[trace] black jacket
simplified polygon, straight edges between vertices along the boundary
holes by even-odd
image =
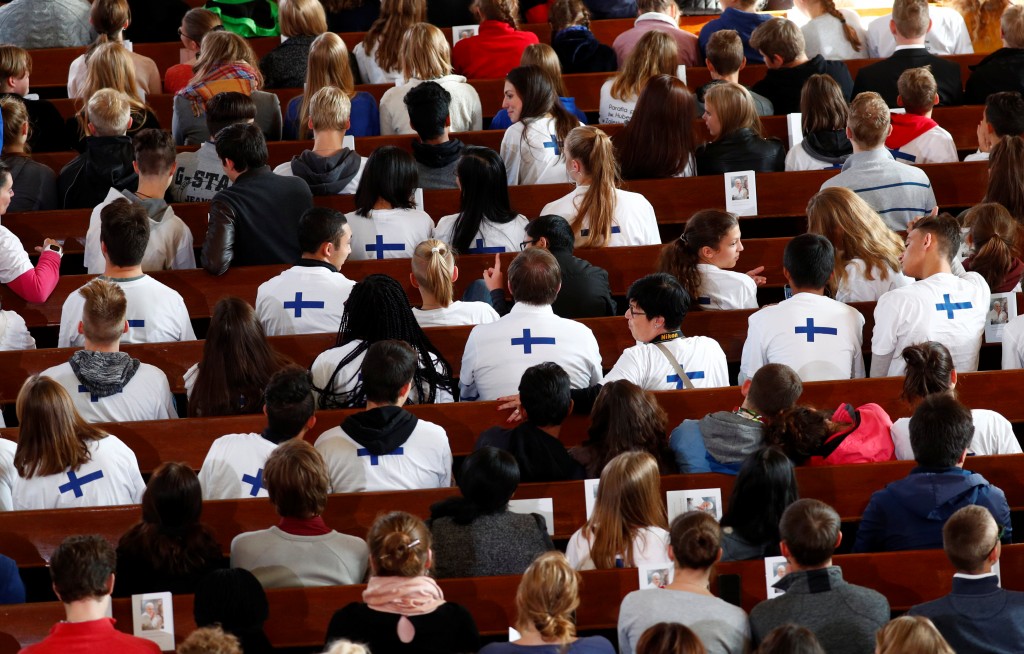
[[[588,28],[580,26],[565,29],[552,36],[552,46],[558,57],[564,74],[600,72],[612,72],[617,70],[617,60],[615,52],[610,46],[600,43]]]
[[[380,0],[363,0],[360,6],[326,13],[328,24],[328,31],[341,33],[348,32],[364,32],[369,30],[373,23],[380,16]],[[437,25],[432,18],[427,21]],[[358,69],[354,67],[354,71]]]
[[[29,118],[30,132],[28,143],[33,153],[64,151],[69,149],[65,133],[65,121],[56,107],[49,100],[28,100],[16,94],[10,93],[2,93],[0,97],[9,97],[21,100],[25,106]]]
[[[764,78],[753,85],[752,90],[766,98],[772,102],[775,114],[799,113],[801,92],[804,84],[813,74],[826,74],[832,77],[840,86],[847,102],[851,101],[854,83],[845,62],[826,60],[819,54],[802,64],[788,68],[779,68],[767,70]]]
[[[607,271],[573,255],[571,251],[551,251],[560,265],[562,281],[558,295],[552,306],[553,313],[563,318],[574,319],[590,317],[600,317],[617,315],[617,308],[610,289]],[[508,313],[510,307],[506,303],[503,290],[493,290],[491,294],[492,304],[498,314],[503,315]]]
[[[840,167],[852,153],[852,144],[847,137],[844,129],[813,132],[805,136],[800,145],[807,154],[813,158],[826,164],[830,164],[835,167]]]
[[[990,54],[979,63],[971,67],[972,72],[966,83],[965,104],[985,104],[988,96],[994,92],[1013,91],[1024,93],[1024,49],[1004,47]]]
[[[716,141],[704,144],[696,150],[697,175],[712,175],[736,171],[751,170],[758,172],[779,172],[785,169],[785,149],[778,139],[765,139],[758,136],[750,129],[742,128],[721,137]]]
[[[963,85],[961,79],[960,65],[955,62],[930,54],[922,47],[896,51],[893,55],[886,59],[860,69],[854,84],[853,92],[854,96],[862,92],[871,91],[879,93],[890,107],[897,107],[897,81],[903,71],[928,65],[936,81],[941,105],[958,105],[963,103]]]
[[[83,208],[92,208],[103,202],[110,188],[135,191],[138,185],[138,176],[133,169],[134,155],[132,140],[127,136],[90,136],[85,139],[86,149],[61,169],[58,179],[58,194],[62,207],[66,209]]]
[[[263,89],[292,88],[302,88],[305,82],[307,63],[310,47],[315,37],[302,35],[293,37],[282,43],[263,56],[259,63],[260,69],[264,77]]]
[[[636,0],[586,0],[585,4],[590,12],[591,19],[627,18],[632,19],[638,15],[638,8]]]

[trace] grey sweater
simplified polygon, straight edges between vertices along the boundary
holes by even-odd
[[[506,511],[499,513],[479,516],[467,525],[456,524],[452,517],[441,517],[430,521],[435,559],[434,574],[437,578],[454,578],[518,574],[522,574],[537,555],[553,548],[543,516],[536,514],[519,514]]]
[[[740,608],[718,598],[680,590],[658,589],[632,591],[624,599],[620,607],[618,626],[619,654],[633,654],[640,637],[646,629],[660,622],[678,622],[692,629],[700,639],[709,654],[744,654],[749,651],[750,639],[750,627],[746,613]]]

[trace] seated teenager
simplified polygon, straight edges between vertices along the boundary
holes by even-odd
[[[992,41],[992,28],[999,32],[999,25],[989,25],[986,30],[979,25],[987,17],[990,21],[994,14],[1001,14],[1002,5],[973,5],[970,0],[959,0],[946,6],[929,2],[922,11],[928,25],[922,42],[929,52],[938,55],[974,54],[973,40],[980,36],[979,32],[989,32],[988,41]],[[899,39],[901,17],[905,20],[908,13],[905,7],[901,13],[897,9],[898,3],[894,3],[892,13],[876,18],[867,26],[868,58],[884,58],[892,56],[903,42]],[[977,50],[983,52],[995,49],[990,46]],[[969,29],[967,25],[968,20],[974,26]]]
[[[461,40],[452,49],[452,61],[455,72],[469,79],[498,79],[504,77],[509,71],[518,66],[525,48],[540,41],[534,32],[519,30],[519,19],[520,9],[518,0],[482,0],[476,4],[476,12],[481,20],[478,34]]]
[[[677,64],[688,66],[697,66],[701,61],[698,40],[694,34],[680,28],[678,24],[681,8],[672,0],[637,0],[637,17],[633,27],[621,33],[614,39],[613,46],[620,66],[624,65],[633,50],[644,35],[653,31],[661,32],[671,37],[677,45],[678,58]]]
[[[965,270],[979,273],[984,277],[992,293],[1005,293],[1020,290],[1021,279],[1024,274],[1024,263],[1015,255],[1018,251],[1019,226],[1005,207],[998,203],[992,202],[976,205],[964,213],[963,220],[967,230],[964,241],[969,250],[969,255],[962,263]]]
[[[633,115],[639,97],[649,80],[658,75],[675,75],[677,66],[677,48],[672,38],[659,30],[654,30],[642,36],[623,63],[617,75],[604,83],[600,89],[599,124],[628,123]]]
[[[311,44],[316,37],[328,31],[326,17],[322,3],[317,0],[289,0],[279,5],[279,19],[281,42],[260,59],[259,66],[264,79],[264,88],[270,89],[302,87],[306,75],[306,68]]]
[[[974,153],[967,155],[964,161],[987,160],[991,150],[1003,137],[1024,135],[1024,99],[1019,92],[1000,92],[989,95],[985,102],[985,108],[978,126],[978,150]]]
[[[38,249],[39,255],[35,267],[30,260],[25,247],[18,237],[7,228],[0,224],[0,283],[4,284],[15,294],[30,303],[44,303],[58,284],[60,276],[60,266],[64,250],[57,241],[47,237]],[[0,216],[6,213],[12,199],[13,179],[11,170],[5,162],[0,161]]]
[[[595,72],[614,72],[618,67],[615,53],[611,47],[600,42],[589,28],[592,13],[582,0],[556,0],[549,8],[549,22],[551,26],[551,45],[558,57],[563,74]]]
[[[546,76],[552,88],[558,96],[559,103],[568,111],[576,116],[581,123],[586,124],[587,120],[586,114],[577,108],[574,97],[568,97],[569,94],[562,76],[563,72],[557,55],[550,45],[544,44],[532,44],[525,49],[520,63],[521,66],[534,66],[540,69]],[[512,125],[507,109],[503,108],[496,113],[489,125],[489,129],[505,129]]]
[[[410,283],[421,293],[422,307],[412,309],[418,323],[422,328],[443,326],[484,324],[497,321],[499,317],[488,302],[455,300],[454,282],[458,279],[459,271],[450,247],[441,240],[429,239],[416,246],[411,261]]]
[[[893,421],[881,406],[871,403],[856,407],[847,403],[843,403],[832,413],[798,405],[784,411],[768,425],[765,431],[765,444],[778,447],[797,465],[819,466],[852,463],[865,463],[895,460],[894,447],[890,434]]]
[[[712,140],[700,146],[696,152],[697,175],[710,175],[742,170],[753,170],[757,172],[775,172],[785,170],[785,149],[777,139],[763,137],[763,128],[749,91],[737,84],[725,83],[714,87],[707,91],[704,101],[705,107],[704,119]]]
[[[843,96],[840,86],[831,76],[816,73],[807,79],[800,93],[801,141],[789,150],[785,164],[786,171],[813,170],[840,168],[853,152],[853,146],[846,134],[849,110],[848,102]]]
[[[255,120],[257,108],[251,97],[240,92],[223,92],[215,95],[206,102],[205,118],[210,137],[202,143],[197,151],[185,151],[177,154],[174,178],[170,190],[170,196],[173,202],[208,202],[219,192],[230,186],[231,180],[225,173],[221,160],[216,151],[215,137],[223,128],[236,123],[251,123]]]
[[[0,111],[3,123],[3,151],[2,161],[9,167],[13,183],[12,187],[13,195],[7,210],[11,212],[53,210],[58,208],[56,174],[52,168],[32,158],[28,144],[31,132],[30,118],[24,100],[12,94],[0,94]],[[0,46],[0,58],[2,58],[4,46]]]
[[[731,561],[759,559],[779,554],[779,522],[784,511],[800,497],[794,467],[787,456],[779,448],[767,446],[754,451],[746,458],[739,470],[722,519],[722,561]]]
[[[1000,21],[1001,48],[989,54],[976,65],[971,67],[972,72],[965,83],[965,104],[984,104],[992,94],[1002,92],[1024,92],[1024,84],[1021,79],[1020,68],[1024,61],[1024,7],[1010,3],[1003,12]]]
[[[622,178],[627,180],[638,179],[654,179],[690,176],[694,174],[694,153],[696,136],[693,129],[694,113],[694,97],[678,77],[667,75],[658,75],[649,81],[640,95],[632,119],[613,139]]]
[[[461,140],[450,138],[450,123],[449,108],[452,101],[451,94],[439,84],[431,81],[416,85],[404,95],[403,99],[410,127],[420,138],[412,142],[412,151],[418,171],[420,188],[427,189],[459,188],[455,170],[466,148]]]
[[[168,67],[164,71],[163,89],[167,94],[175,94],[188,85],[193,73],[192,67],[195,63],[204,37],[211,31],[224,29],[219,14],[204,8],[196,7],[189,10],[182,16],[178,36],[184,48],[180,51],[182,62]]]
[[[896,102],[907,110],[904,114],[895,113],[891,114],[892,131],[886,139],[886,145],[895,157],[902,161],[915,164],[959,162],[956,146],[951,135],[931,118],[933,108],[939,100],[935,78],[927,67],[906,69],[900,76],[898,82],[899,95]]]
[[[68,71],[67,98],[89,97],[81,93],[86,85],[87,61],[96,51],[97,47],[105,43],[124,43],[124,31],[131,25],[132,16],[128,0],[97,0],[91,4],[90,23],[99,36],[89,47],[86,53],[79,56],[71,62]],[[130,50],[129,52],[138,89],[142,96],[161,93],[161,80],[157,64],[150,58]]]
[[[758,50],[750,45],[750,39],[754,30],[763,23],[772,19],[771,14],[758,13],[759,0],[718,0],[723,10],[721,16],[710,21],[701,28],[699,35],[699,43],[702,54],[706,57],[710,38],[716,33],[722,30],[734,30],[742,40],[744,51],[744,55],[749,63],[761,64],[764,60]]]
[[[739,72],[748,64],[744,52],[744,44],[737,32],[731,29],[722,29],[711,35],[704,50],[704,61],[712,80],[695,91],[698,117],[704,113],[704,98],[708,90],[719,84],[728,83],[739,84]],[[770,100],[748,89],[755,104],[756,111],[759,116],[773,115],[775,111]]]
[[[56,107],[48,100],[35,98],[35,94],[30,94],[30,77],[32,70],[32,60],[27,50],[15,45],[0,45],[0,93],[2,97],[20,99],[24,104],[29,117],[30,130],[28,144],[32,151],[38,153],[68,150],[69,146],[64,128],[65,121]]]
[[[501,142],[500,153],[505,165],[509,185],[522,185],[566,182],[565,162],[562,147],[570,131],[579,125],[578,119],[563,107],[544,73],[538,67],[520,67],[511,70],[505,78],[503,108],[507,111],[512,124],[505,132]]]
[[[866,35],[858,13],[850,8],[837,9],[835,0],[795,0],[794,5],[811,19],[800,28],[806,44],[806,52],[809,57],[820,55],[829,60],[863,59],[869,57]]]
[[[392,84],[402,80],[402,49],[405,34],[412,25],[423,22],[426,18],[426,0],[382,0],[380,14],[367,31],[362,41],[354,47],[353,52],[362,82],[370,84]]]

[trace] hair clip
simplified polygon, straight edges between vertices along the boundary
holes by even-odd
[[[408,548],[406,549],[411,549],[415,547],[421,543],[421,539],[415,539],[409,543],[406,547]]]

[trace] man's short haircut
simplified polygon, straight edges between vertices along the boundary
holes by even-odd
[[[528,238],[535,241],[541,238],[546,238],[549,252],[567,252],[571,254],[574,250],[575,236],[569,223],[561,216],[551,214],[541,216],[529,222],[526,228]]]
[[[1005,91],[990,94],[987,98],[984,111],[985,119],[991,126],[996,135],[1000,137],[1011,136],[1019,136],[1024,134],[1024,96],[1015,91]]]
[[[1010,4],[1003,12],[1000,23],[1002,35],[1008,47],[1013,48],[1024,48],[1024,6],[1016,4]]]
[[[923,36],[928,32],[930,22],[928,0],[894,0],[892,18],[900,35],[906,38],[915,38]]]
[[[736,31],[727,29],[714,32],[711,36],[706,47],[706,57],[719,75],[730,75],[740,70],[744,59],[744,51],[742,39]]]
[[[415,130],[421,140],[435,139],[443,135],[450,113],[451,94],[437,82],[428,81],[413,87],[405,96],[404,100],[408,113],[411,127]]]
[[[972,441],[974,433],[974,425],[971,411],[948,393],[937,393],[925,397],[914,411],[909,424],[910,441],[915,460],[919,465],[935,468],[950,468],[956,466],[961,457]]]
[[[271,501],[281,517],[298,518],[309,518],[322,514],[326,506],[330,480],[323,457],[311,444],[303,439],[289,439],[275,448],[266,461],[264,469],[264,482]]]
[[[176,162],[176,150],[174,141],[170,132],[158,129],[145,129],[138,132],[133,139],[135,158],[141,175],[168,175],[170,171],[174,169]]]
[[[106,247],[107,257],[113,265],[120,267],[132,267],[140,264],[147,248],[150,235],[150,221],[145,208],[140,204],[131,202],[125,198],[118,198],[100,210],[100,241]]]
[[[256,105],[251,96],[238,92],[223,92],[215,95],[206,102],[206,122],[209,134],[214,137],[225,127],[239,123],[247,123],[255,120],[257,113]]]
[[[397,340],[383,340],[374,343],[367,349],[361,368],[363,390],[368,402],[387,404],[394,404],[398,401],[402,387],[413,380],[417,367],[417,351],[406,342]]]
[[[269,440],[279,443],[295,436],[301,431],[315,411],[315,399],[313,395],[310,374],[306,369],[296,366],[287,366],[272,375],[266,387],[264,397],[268,427],[270,427]]]
[[[679,328],[688,311],[691,299],[674,275],[666,273],[653,273],[636,280],[630,287],[627,294],[627,301],[635,303],[647,316],[648,320],[658,317],[662,317],[664,321],[664,328],[669,331],[675,330]]]
[[[929,66],[907,69],[899,76],[897,84],[899,95],[908,113],[915,114],[923,114],[932,109],[936,104],[937,84]]]
[[[959,252],[963,236],[958,220],[950,214],[945,212],[935,216],[927,216],[917,221],[914,226],[913,231],[921,230],[932,234],[937,242],[939,252],[951,263],[955,255]]]
[[[119,284],[97,278],[77,291],[85,300],[82,314],[83,332],[86,338],[95,344],[108,345],[119,340],[123,334],[126,317],[127,303],[126,296]]]
[[[853,139],[865,148],[872,149],[879,147],[883,144],[889,133],[890,123],[890,110],[880,95],[874,92],[862,92],[855,97],[851,104],[847,126],[851,133]]]
[[[298,225],[299,246],[302,252],[308,254],[316,253],[323,243],[329,242],[336,246],[340,243],[347,220],[344,214],[332,208],[316,206],[306,210],[300,217]]]
[[[763,366],[756,371],[752,378],[747,397],[748,402],[761,414],[763,418],[769,420],[794,406],[802,393],[802,381],[795,371],[787,365],[775,363],[771,363]]]
[[[794,561],[801,566],[820,566],[826,563],[833,555],[840,530],[841,522],[839,515],[832,507],[825,503],[814,499],[800,499],[786,508],[780,521],[779,530],[781,540],[785,542]]]
[[[263,134],[259,127],[253,124],[240,124],[236,123],[228,126],[216,134],[216,151],[218,156],[222,161],[230,159],[234,164],[236,171],[243,172],[266,165],[269,156],[265,139]]]
[[[750,39],[750,46],[759,51],[768,58],[780,56],[784,65],[791,62],[805,52],[805,40],[799,27],[791,21],[781,17],[775,17],[761,24],[752,33]]]
[[[667,14],[671,7],[674,3],[673,0],[638,0],[637,3],[638,11],[641,13],[651,13],[651,12]]]
[[[552,304],[557,297],[561,282],[561,274],[558,262],[550,252],[539,248],[530,248],[518,254],[508,267],[508,283],[514,299],[531,305],[544,306]]]
[[[103,597],[109,593],[108,583],[116,568],[116,552],[106,539],[98,535],[78,535],[65,538],[50,556],[50,575],[55,590],[62,602],[69,603],[85,599]]]
[[[948,518],[943,528],[943,545],[946,555],[957,572],[969,574],[980,574],[986,560],[998,541],[999,527],[991,512],[987,508],[977,505],[969,505],[961,508]]]
[[[790,276],[793,286],[798,288],[823,289],[827,284],[835,268],[835,253],[834,246],[826,237],[819,234],[805,233],[792,238],[784,249],[783,266]]]
[[[127,95],[114,89],[105,88],[97,91],[89,98],[86,108],[86,115],[89,123],[95,128],[96,136],[121,136],[126,134],[131,117],[131,105]]]
[[[348,95],[338,87],[326,86],[317,91],[311,98],[309,108],[309,117],[312,122],[314,131],[326,130],[343,131],[348,129],[351,112],[351,101]]]
[[[528,422],[537,427],[548,427],[560,425],[568,415],[571,405],[571,386],[569,377],[563,368],[553,362],[545,362],[528,368],[523,374],[519,386],[520,401],[526,413]]]

